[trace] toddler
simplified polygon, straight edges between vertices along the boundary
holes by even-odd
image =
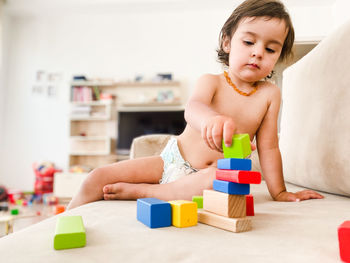
[[[294,38],[294,30],[289,16],[281,2],[276,0],[247,0],[237,7],[225,23],[221,31],[218,52],[218,59],[227,69],[220,75],[206,74],[199,79],[192,95],[185,108],[186,127],[182,134],[171,138],[160,156],[154,156],[118,162],[92,171],[82,185],[79,191],[69,205],[69,209],[96,200],[131,199],[154,197],[164,200],[191,199],[193,195],[202,195],[202,190],[212,188],[212,183],[215,178],[217,160],[223,158],[222,147],[222,139],[227,146],[231,145],[234,133],[248,133],[251,139],[255,138],[263,175],[272,198],[277,201],[296,201],[324,197],[314,191],[306,190],[295,193],[287,192],[283,177],[281,156],[278,144],[277,123],[281,97],[279,88],[267,80],[277,62],[288,58],[291,54]]]

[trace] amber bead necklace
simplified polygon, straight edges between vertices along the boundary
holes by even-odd
[[[257,87],[255,86],[253,90],[251,92],[247,93],[240,90],[236,87],[236,86],[231,80],[227,72],[225,71],[224,70],[224,75],[226,79],[226,80],[230,86],[232,86],[235,91],[244,96],[249,96],[253,94],[257,91]]]

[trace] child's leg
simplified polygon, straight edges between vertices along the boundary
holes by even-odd
[[[73,198],[68,206],[69,209],[79,206],[83,204],[103,199],[104,198],[103,187],[109,184],[124,182],[135,184],[143,183],[156,184],[158,183],[162,176],[163,170],[163,160],[158,156],[151,156],[153,157],[148,157],[124,161],[119,162],[95,169],[90,173],[80,188],[78,193]],[[141,188],[140,188],[138,193],[134,193],[140,197],[144,196]]]
[[[145,197],[153,197],[158,198],[165,201],[185,199],[186,200],[192,200],[192,196],[197,195],[202,195],[204,189],[212,189],[212,183],[215,178],[216,167],[209,167],[209,168],[203,169],[197,172],[183,177],[173,182],[165,184],[141,184],[119,183],[115,183],[108,186],[108,191],[105,191],[104,197],[106,200],[121,199],[138,199],[138,192],[143,192]]]

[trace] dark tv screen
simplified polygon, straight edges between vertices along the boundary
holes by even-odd
[[[179,111],[142,111],[138,112],[132,111],[119,111],[118,113],[117,132],[118,130],[117,139],[117,144],[116,146],[118,154],[129,154],[130,149],[133,138],[143,135],[154,134],[170,134],[179,135],[184,130],[186,123],[184,117],[184,109]]]

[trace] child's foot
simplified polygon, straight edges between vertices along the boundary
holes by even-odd
[[[104,199],[107,200],[124,199],[133,200],[144,197],[145,188],[151,185],[146,184],[142,184],[122,183],[117,183],[113,184],[110,184],[103,187]]]

